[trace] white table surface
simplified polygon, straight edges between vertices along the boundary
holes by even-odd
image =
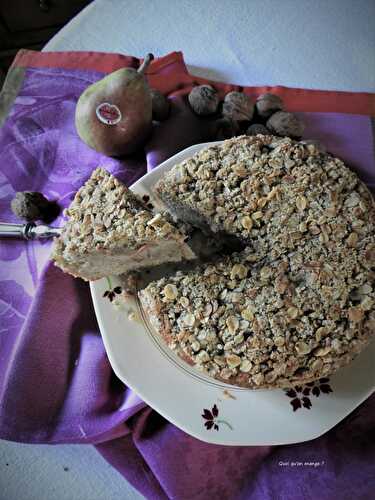
[[[191,73],[216,80],[243,85],[270,85],[277,84],[294,87],[375,92],[375,0],[369,0],[125,0],[96,0],[59,32],[46,46],[44,50],[86,50],[116,52],[142,57],[149,51],[159,57],[175,50],[181,50]],[[75,445],[46,446],[42,445],[26,445],[0,441],[0,500],[117,500],[142,498],[91,446]]]

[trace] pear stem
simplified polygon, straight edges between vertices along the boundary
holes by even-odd
[[[154,55],[150,53],[148,53],[145,57],[141,65],[138,69],[138,73],[143,74],[151,62],[154,58]]]

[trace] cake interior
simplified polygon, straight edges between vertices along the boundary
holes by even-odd
[[[140,242],[139,248],[133,249],[126,248],[126,244],[117,246],[109,251],[101,252],[94,251],[83,254],[74,258],[74,268],[77,275],[87,276],[91,280],[99,279],[105,275],[118,275],[144,268],[156,266],[166,262],[178,262],[185,259],[190,259],[194,258],[194,254],[184,242],[173,239],[166,239],[164,240],[149,242],[150,241]],[[64,265],[69,265],[68,259]]]
[[[52,258],[63,271],[86,280],[95,280],[110,275],[118,275],[168,262],[176,262],[195,258],[194,253],[185,241],[187,236],[169,222],[161,213],[156,214],[134,193],[103,168],[98,167],[76,194],[71,204],[65,212],[67,220],[60,237],[55,239]]]

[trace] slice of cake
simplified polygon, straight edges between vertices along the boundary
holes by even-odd
[[[168,262],[175,262],[185,259],[192,259],[196,256],[185,242],[186,237],[160,214],[154,215],[136,195],[103,168],[97,168],[88,180],[79,190],[70,206],[66,211],[67,220],[60,237],[55,240],[52,257],[58,267],[74,276],[89,280],[95,280],[110,275],[118,275],[131,271]]]
[[[336,249],[328,249],[316,238],[304,243],[303,247],[274,261],[255,265],[248,261],[247,252],[227,257],[217,264],[205,265],[200,269],[155,281],[139,292],[140,301],[153,327],[171,349],[187,362],[208,375],[226,383],[249,388],[287,387],[309,382],[331,374],[348,363],[375,337],[375,291],[374,286],[375,244],[373,239],[359,252],[348,244]]]

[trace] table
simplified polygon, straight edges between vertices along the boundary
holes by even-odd
[[[281,4],[273,0],[190,0],[150,2],[146,0],[95,0],[54,37],[43,50],[85,50],[118,52],[141,57],[151,51],[157,56],[176,50],[182,50],[190,73],[219,81],[247,85],[278,84],[295,87],[339,90],[375,92],[375,32],[372,25],[375,14],[375,3],[371,0],[329,0],[284,0]],[[0,483],[7,488],[0,491],[0,500],[58,499],[101,500],[142,498],[117,472],[106,463],[92,447],[75,445],[51,446],[9,443],[2,441],[0,445]]]

